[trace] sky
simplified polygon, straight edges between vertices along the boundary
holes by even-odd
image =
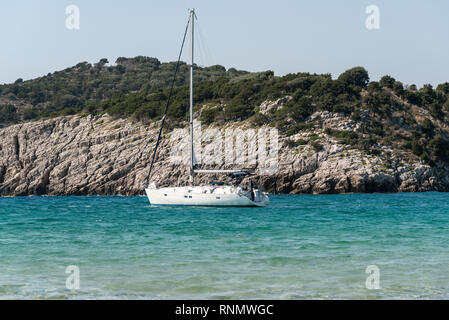
[[[449,0],[443,0],[289,0],[230,0],[222,1],[200,0],[183,1],[179,0],[120,0],[16,0],[0,2],[0,83],[10,83],[19,78],[27,80],[75,65],[83,61],[94,63],[105,57],[113,64],[118,56],[131,57],[141,55],[155,57],[164,62],[176,61],[188,15],[188,8],[195,8],[198,16],[196,38],[196,63],[203,66],[216,64],[251,71],[273,70],[276,75],[301,72],[320,73],[330,73],[334,78],[344,71],[355,66],[364,66],[374,81],[387,74],[406,84],[437,84],[449,81]],[[79,30],[68,29],[66,25],[66,7],[74,4],[80,9]],[[368,15],[365,9],[370,5],[376,5],[379,10],[379,29],[369,29],[365,26]],[[186,50],[182,60],[188,61],[189,57]]]

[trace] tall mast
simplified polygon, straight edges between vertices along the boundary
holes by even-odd
[[[191,55],[190,78],[190,181],[193,187],[195,183],[194,178],[195,173],[194,172],[194,149],[193,140],[194,142],[193,132],[194,128],[193,123],[193,75],[194,53],[194,24],[195,14],[194,9],[190,11],[191,35]]]

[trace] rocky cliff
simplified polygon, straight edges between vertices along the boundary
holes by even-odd
[[[143,194],[158,124],[148,125],[123,119],[113,119],[107,115],[99,116],[70,116],[19,124],[0,129],[0,196],[51,195],[110,195],[115,194],[132,195]],[[382,147],[382,152],[376,155],[364,153],[340,142],[325,133],[325,128],[354,129],[358,123],[328,112],[312,115],[310,121],[319,116],[322,121],[320,125],[296,134],[293,138],[299,140],[313,136],[320,144],[319,148],[309,144],[289,146],[286,138],[281,136],[279,141],[278,170],[271,176],[254,176],[256,183],[264,186],[267,191],[273,193],[339,193],[356,192],[449,191],[448,171],[445,167],[429,166],[418,159],[414,160],[404,151],[392,150],[388,147]],[[186,166],[168,161],[172,139],[164,139],[161,148],[152,179],[163,185],[183,184],[188,179]],[[204,175],[197,181],[205,183],[220,176]]]

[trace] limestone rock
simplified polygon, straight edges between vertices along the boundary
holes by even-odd
[[[107,115],[99,116],[70,116],[19,124],[0,129],[0,196],[44,195],[110,195],[114,194],[131,195],[143,194],[158,128],[156,124],[149,126],[123,119],[114,119]],[[309,145],[287,148],[282,146],[282,136],[278,155],[279,165],[273,175],[252,177],[256,183],[272,193],[317,193],[384,192],[449,191],[449,171],[444,167],[431,167],[420,162],[396,163],[387,155],[366,155],[355,149],[349,149],[319,131],[323,149],[317,152]],[[162,186],[187,184],[188,180],[188,170],[184,164],[169,161],[173,140],[163,139],[152,179]],[[342,122],[333,114],[323,112],[320,116],[326,126],[340,127],[344,129],[353,129],[356,124],[350,121]],[[208,183],[212,180],[230,181],[229,177],[216,175],[202,175],[197,178],[197,183]],[[280,106],[288,100],[283,99],[264,106],[265,111]]]

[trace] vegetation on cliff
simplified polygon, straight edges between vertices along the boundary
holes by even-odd
[[[163,88],[167,88],[172,78],[176,62],[162,63],[158,59],[140,56],[133,58],[118,58],[114,66],[107,66],[109,60],[103,59],[93,65],[86,62],[82,62],[70,68],[52,73],[39,78],[27,81],[20,79],[11,84],[0,85],[0,124],[10,124],[28,120],[74,114],[82,112],[93,112],[97,103],[121,95],[141,91],[146,92]],[[215,80],[223,77],[230,78],[248,73],[244,71],[238,71],[232,68],[226,71],[224,67],[216,65],[204,68],[196,67],[196,81]],[[177,79],[176,86],[183,86],[188,80],[189,68],[185,63],[181,63]]]
[[[221,66],[196,69],[195,103],[203,124],[220,124],[232,121],[248,121],[254,125],[269,125],[277,127],[286,137],[293,137],[302,131],[312,131],[317,128],[341,143],[371,154],[382,153],[381,146],[388,146],[395,150],[406,150],[428,163],[449,162],[449,83],[440,84],[435,88],[428,84],[419,89],[413,85],[407,86],[387,75],[379,81],[370,81],[368,73],[363,67],[355,67],[343,73],[335,80],[328,74],[296,73],[278,77],[271,71],[252,73],[231,69],[227,70]],[[38,118],[72,114],[98,114],[107,113],[116,117],[131,117],[140,121],[154,121],[159,119],[168,96],[168,85],[174,69],[174,63],[161,63],[155,58],[138,57],[133,59],[119,58],[114,66],[105,66],[107,60],[103,59],[95,65],[80,63],[74,67],[33,80],[24,82],[20,79],[13,84],[0,86],[0,123],[9,124]],[[182,63],[168,116],[177,123],[186,120],[188,107],[188,66]],[[319,117],[311,118],[315,112],[328,112],[340,114],[358,124],[354,130],[338,130],[334,128],[323,128]],[[288,147],[309,143],[319,152],[320,148],[319,138],[292,140],[285,141]],[[267,101],[275,101],[284,99],[282,103],[266,110],[261,110],[261,105]]]

